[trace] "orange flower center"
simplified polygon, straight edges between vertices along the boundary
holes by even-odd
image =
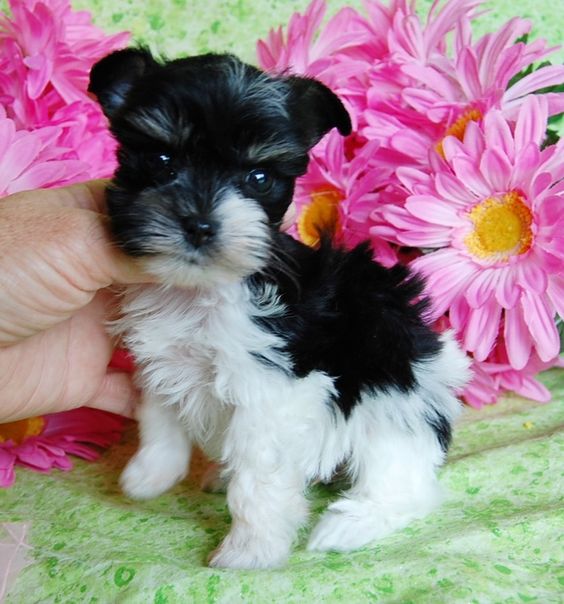
[[[482,118],[482,114],[478,109],[470,107],[449,127],[447,129],[443,138],[435,146],[436,151],[444,158],[443,141],[448,136],[453,136],[462,142],[468,123],[472,121],[477,122]]]
[[[27,419],[21,420],[9,423],[0,424],[0,443],[11,440],[16,444],[20,444],[27,438],[41,434],[45,424],[45,420],[41,417],[34,417]]]
[[[510,256],[526,253],[532,245],[533,235],[531,227],[533,220],[532,213],[526,205],[522,196],[516,190],[502,195],[487,198],[475,206],[467,215],[474,226],[473,230],[465,239],[466,246],[471,253],[482,259],[506,261]]]
[[[341,193],[335,189],[325,189],[327,190],[316,191],[311,194],[311,203],[304,207],[297,221],[297,229],[301,240],[307,245],[314,247],[319,246],[320,238],[322,233],[327,233],[332,235],[336,233],[339,225],[339,214],[338,207],[342,199]]]

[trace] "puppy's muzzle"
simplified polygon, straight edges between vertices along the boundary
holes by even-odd
[[[181,223],[186,240],[193,248],[199,248],[210,243],[214,238],[216,234],[216,228],[212,221],[207,219],[195,216],[181,218]]]

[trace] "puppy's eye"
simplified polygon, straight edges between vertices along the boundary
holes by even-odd
[[[253,191],[260,194],[265,194],[269,192],[273,185],[274,181],[271,175],[266,170],[260,169],[254,169],[247,173],[244,180],[245,184]]]
[[[161,181],[166,181],[173,180],[177,175],[173,165],[173,160],[171,156],[165,153],[153,153],[148,158],[149,169],[154,177]]]

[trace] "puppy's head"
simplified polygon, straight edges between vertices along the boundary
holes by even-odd
[[[147,270],[166,283],[182,286],[202,285],[240,279],[261,269],[269,259],[272,228],[276,230],[291,201],[295,178],[306,171],[309,150],[334,126],[343,134],[350,133],[350,119],[339,99],[325,86],[313,79],[271,76],[228,55],[207,55],[164,62],[157,61],[145,49],[127,49],[109,55],[93,67],[89,90],[96,95],[119,143],[119,166],[108,192],[108,210],[115,239],[126,252],[141,259]]]

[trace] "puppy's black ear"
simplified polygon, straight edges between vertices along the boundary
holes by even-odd
[[[288,80],[292,88],[292,92],[290,100],[290,108],[293,118],[297,120],[297,125],[303,134],[304,142],[308,148],[312,147],[330,130],[335,126],[343,136],[350,134],[352,126],[349,114],[338,97],[327,87],[316,79],[291,76]]]
[[[150,52],[143,48],[129,48],[114,52],[97,62],[91,70],[88,91],[96,96],[106,116],[111,120],[124,104],[127,95],[136,80],[157,64]]]

